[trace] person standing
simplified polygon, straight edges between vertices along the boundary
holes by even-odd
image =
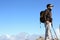
[[[52,18],[52,13],[51,13],[53,5],[51,4],[47,4],[47,9],[45,11],[45,16],[44,14],[45,20],[45,24],[44,22],[45,26],[45,40],[52,40],[52,36],[51,33],[52,35],[51,30]]]
[[[40,15],[40,22],[44,23],[45,27],[45,40],[52,40],[51,31],[52,18],[52,11],[51,13],[53,5],[51,4],[47,4],[46,8],[47,6],[47,9],[41,12]]]

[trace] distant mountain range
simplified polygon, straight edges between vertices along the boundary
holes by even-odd
[[[7,35],[9,34],[2,35],[0,36],[0,40],[44,40],[44,37],[40,37],[42,36],[36,34],[30,35],[26,33],[22,32],[24,33],[20,33],[17,35]]]

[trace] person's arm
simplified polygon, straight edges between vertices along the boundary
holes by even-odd
[[[52,24],[52,19],[53,21],[52,17],[52,13],[50,13],[50,20]]]

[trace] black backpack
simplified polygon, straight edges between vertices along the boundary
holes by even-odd
[[[51,17],[46,17],[46,15],[45,15],[46,13],[45,14],[46,10],[40,12],[40,21],[41,23],[45,23],[46,20],[48,20],[47,18],[49,18],[49,22],[52,22],[52,18]],[[47,14],[47,16],[51,14]],[[46,17],[46,18],[45,17]]]
[[[41,11],[40,14],[40,22],[43,23],[45,22],[45,16],[44,18],[45,12],[46,11]]]

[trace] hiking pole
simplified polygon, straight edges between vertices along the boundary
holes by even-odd
[[[54,32],[57,39],[58,40],[57,34],[56,33],[53,27],[53,24],[51,24],[52,27]]]
[[[41,27],[41,21],[40,23],[40,29]]]

